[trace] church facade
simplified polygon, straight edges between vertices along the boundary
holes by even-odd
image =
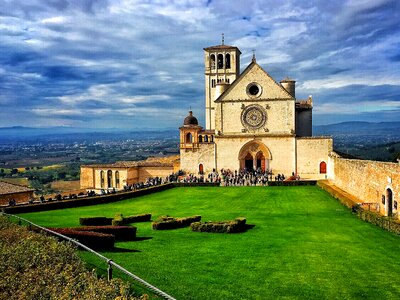
[[[180,128],[180,168],[187,173],[200,174],[225,169],[234,170],[245,169],[250,170],[259,169],[271,171],[275,174],[282,174],[289,176],[294,173],[302,178],[318,179],[327,177],[329,170],[329,156],[332,151],[333,143],[331,137],[318,137],[312,136],[312,114],[313,102],[311,96],[304,100],[297,100],[295,94],[295,81],[287,78],[278,83],[257,63],[254,54],[250,64],[240,74],[240,50],[236,47],[222,44],[204,49],[205,79],[205,127],[200,126],[192,111],[185,119],[183,124]]]

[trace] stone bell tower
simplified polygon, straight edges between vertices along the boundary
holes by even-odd
[[[205,76],[205,108],[206,130],[215,130],[215,104],[214,102],[221,93],[221,89],[225,90],[227,85],[229,85],[240,75],[240,51],[237,47],[226,45],[224,43],[224,36],[222,33],[222,41],[220,45],[204,48]],[[222,87],[217,88],[218,86]]]

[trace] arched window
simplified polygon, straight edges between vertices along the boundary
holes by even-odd
[[[210,137],[210,142],[214,142],[214,136],[212,134]]]
[[[101,188],[104,188],[104,171],[100,171],[100,182]]]
[[[204,137],[204,142],[208,142],[208,136],[206,134]]]
[[[213,54],[211,54],[210,59],[210,65],[211,69],[215,69],[215,55]]]
[[[225,59],[225,65],[226,69],[232,68],[231,67],[231,61],[230,54],[226,54]]]
[[[186,136],[186,143],[192,143],[192,134],[191,133],[187,133]]]
[[[326,174],[327,172],[326,168],[327,170],[326,162],[322,161],[319,166],[320,172],[320,174]]]
[[[115,187],[118,188],[119,188],[120,184],[119,171],[116,171],[115,174]]]
[[[199,135],[199,143],[202,143],[203,141],[202,135]]]
[[[112,187],[112,172],[113,171],[109,170],[107,172],[107,187],[110,188]]]
[[[224,61],[223,60],[223,56],[222,54],[218,54],[217,59],[217,68],[219,69],[223,69],[223,65]]]

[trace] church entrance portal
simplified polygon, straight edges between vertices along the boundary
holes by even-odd
[[[392,190],[388,188],[386,191],[387,207],[388,216],[392,216],[393,212],[393,195]]]
[[[269,167],[269,163],[271,159],[271,155],[269,149],[262,143],[258,141],[252,141],[245,144],[242,148],[239,153],[239,159],[240,169],[245,169],[249,171],[256,169],[260,169],[265,172]]]

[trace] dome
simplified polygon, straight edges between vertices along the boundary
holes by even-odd
[[[189,115],[184,119],[184,124],[183,122],[184,127],[186,125],[198,125],[198,122],[197,118],[194,117],[192,111],[189,111]]]

